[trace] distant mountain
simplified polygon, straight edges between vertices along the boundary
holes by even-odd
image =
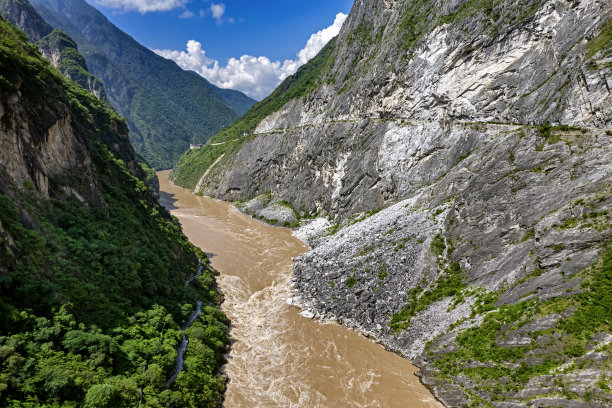
[[[126,117],[131,131],[130,138],[137,153],[141,154],[152,166],[158,169],[171,167],[181,154],[188,149],[190,143],[202,143],[221,129],[229,125],[252,106],[256,101],[237,91],[218,89],[196,73],[184,71],[173,62],[157,55],[117,28],[95,9],[82,0],[36,0],[31,2],[36,10],[49,24],[66,32],[75,40],[91,73],[101,79],[106,89],[108,98],[121,115]]]
[[[0,0],[0,15],[8,21],[22,30],[26,35],[29,41],[36,42],[52,32],[53,28],[37,13],[28,1],[24,0]]]

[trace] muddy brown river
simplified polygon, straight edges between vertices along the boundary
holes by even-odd
[[[289,230],[265,225],[237,211],[228,203],[194,195],[188,190],[176,186],[168,181],[169,171],[158,172],[161,190],[161,203],[179,219],[185,233],[193,244],[210,254],[213,267],[220,271],[218,282],[225,295],[224,310],[232,321],[231,335],[233,343],[225,370],[230,379],[226,393],[225,408],[273,407],[405,407],[409,408],[442,407],[431,395],[414,374],[416,368],[408,361],[338,324],[324,323],[302,317],[299,309],[286,303],[285,299],[293,295],[291,287],[292,259],[307,250],[307,246],[292,235]]]

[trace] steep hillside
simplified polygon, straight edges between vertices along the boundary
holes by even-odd
[[[67,35],[60,30],[54,30],[40,40],[37,45],[42,54],[58,71],[74,81],[102,101],[106,101],[107,97],[102,83],[100,80],[89,73],[84,58],[79,52],[76,43]]]
[[[248,112],[227,128],[222,130],[210,139],[206,145],[199,149],[189,150],[181,156],[171,174],[171,178],[177,185],[187,188],[194,189],[201,177],[212,163],[227,152],[232,152],[252,137],[255,129],[259,123],[269,115],[275,113],[287,102],[306,95],[314,89],[322,69],[328,67],[335,44],[335,39],[328,43],[317,56],[304,66],[299,68],[297,72],[285,79],[273,93],[262,101],[254,105]]]
[[[31,3],[47,22],[67,33],[74,39],[84,57],[91,73],[102,80],[112,104],[122,116],[126,117],[131,131],[130,138],[137,153],[141,155],[156,169],[170,168],[181,154],[188,149],[190,143],[202,143],[221,129],[230,124],[255,102],[240,92],[216,88],[194,72],[185,72],[174,63],[159,56],[139,44],[133,39],[110,23],[102,14],[82,0],[36,0]]]
[[[310,241],[313,250],[295,260],[296,287],[303,306],[323,319],[336,319],[379,340],[422,365],[423,380],[447,406],[535,406],[594,407],[612,404],[610,389],[610,255],[612,196],[612,53],[612,3],[601,0],[458,0],[357,1],[329,54],[304,93],[298,91],[289,101],[269,99],[265,105],[273,108],[247,123],[246,118],[212,140],[234,140],[185,155],[173,177],[197,192],[233,201],[261,219],[290,226],[318,214],[319,218],[296,233]]]
[[[102,102],[57,72],[18,29],[0,18],[0,407],[66,406],[104,407],[218,406],[224,387],[224,379],[217,373],[228,343],[228,322],[216,304],[220,295],[215,289],[213,271],[205,264],[203,275],[186,289],[185,280],[196,273],[199,257],[206,259],[182,234],[180,226],[158,202],[143,181],[146,174],[136,161],[125,122]],[[165,381],[171,376],[181,338],[180,327],[196,307],[196,300],[203,301],[202,315],[187,333],[191,340],[186,355],[186,370],[168,390]]]
[[[106,100],[106,95],[102,82],[89,73],[83,56],[79,52],[77,46],[71,38],[60,30],[54,30],[42,18],[26,0],[0,0],[0,15],[26,33],[27,37],[31,42],[36,44],[45,58],[64,75],[76,82],[101,100]]]

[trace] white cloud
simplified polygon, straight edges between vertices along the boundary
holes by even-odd
[[[220,4],[212,3],[211,4],[210,9],[212,13],[213,18],[217,20],[217,23],[221,23],[223,21],[223,17],[225,13],[226,7],[224,3],[218,3]]]
[[[184,69],[195,71],[214,84],[222,88],[238,89],[254,99],[261,100],[271,93],[281,82],[318,53],[339,31],[348,15],[339,12],[331,26],[319,31],[311,36],[303,49],[298,52],[296,60],[272,61],[266,56],[255,57],[248,55],[244,55],[239,58],[231,58],[225,66],[221,66],[218,61],[208,57],[200,42],[193,40],[188,41],[186,51],[170,50],[153,50],[158,54],[166,58],[173,60]]]
[[[184,10],[179,16],[179,18],[183,19],[190,18],[194,16],[194,13],[188,10]]]
[[[93,0],[101,5],[112,8],[127,10],[137,10],[142,13],[158,11],[166,11],[185,6],[185,4],[190,0]]]

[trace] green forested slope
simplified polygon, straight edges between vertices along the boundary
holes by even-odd
[[[125,138],[126,125],[115,113],[87,92],[55,71],[17,29],[0,19],[0,105],[3,113],[0,140],[4,143],[22,129],[30,129],[22,139],[30,173],[39,176],[19,182],[11,171],[19,166],[19,158],[0,167],[0,407],[169,407],[218,406],[225,382],[218,372],[228,341],[228,321],[216,305],[219,295],[215,288],[212,268],[206,266],[203,275],[185,289],[184,280],[196,272],[198,255],[205,260],[205,255],[189,243],[176,220],[159,204],[143,182],[144,172],[134,167],[134,152]],[[51,128],[67,118],[71,121],[71,130],[59,134],[65,137],[70,131],[85,150],[75,171],[67,165],[65,173],[50,175],[48,188],[43,186],[40,174],[48,169],[41,158],[32,154],[51,142]],[[194,309],[196,299],[204,301],[203,313],[189,331],[190,341],[186,356],[186,369],[168,391],[164,385],[174,369],[177,347],[180,342],[180,327]],[[14,124],[15,117],[28,117],[27,123]]]
[[[127,118],[131,133],[131,140],[137,153],[141,154],[155,169],[170,168],[181,154],[188,149],[190,143],[202,143],[222,128],[230,124],[256,102],[237,91],[218,89],[196,73],[184,71],[173,62],[160,57],[111,24],[102,14],[82,0],[36,0],[31,3],[47,22],[69,34],[76,42],[87,63],[90,72],[103,81],[108,97],[119,113]]]
[[[66,34],[60,30],[54,30],[35,44],[46,55],[60,54],[56,56],[57,60],[57,69],[63,74],[77,83],[103,101],[107,100],[106,94],[102,83],[100,80],[89,73],[85,60],[78,50],[76,43]]]
[[[253,106],[249,111],[230,126],[222,130],[211,138],[209,144],[201,148],[185,152],[179,159],[172,173],[171,177],[176,184],[183,187],[193,189],[206,170],[221,155],[234,149],[248,139],[259,123],[269,115],[279,110],[288,102],[294,99],[304,97],[320,85],[323,71],[332,64],[332,56],[336,41],[335,37],[311,60],[282,82],[271,95]]]

